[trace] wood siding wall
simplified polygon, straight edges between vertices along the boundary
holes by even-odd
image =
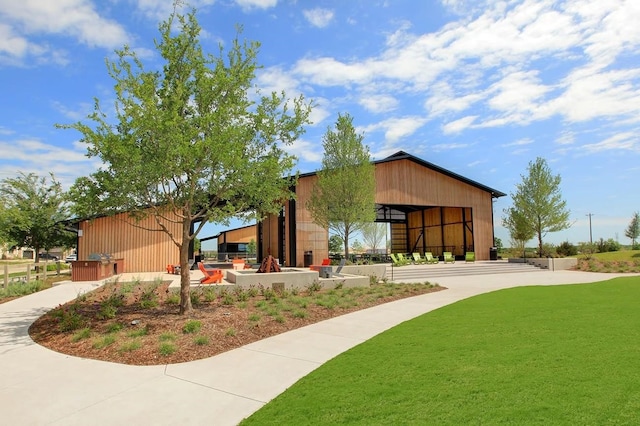
[[[221,233],[218,242],[219,245],[223,243],[250,243],[252,240],[257,241],[257,228],[256,224],[251,226],[245,227],[227,231]]]
[[[322,260],[329,257],[328,244],[328,231],[320,226],[314,223],[309,211],[304,207],[309,199],[314,186],[317,181],[317,176],[311,176],[299,179],[296,191],[296,209],[295,213],[296,227],[296,253],[295,266],[304,266],[304,252],[312,251],[314,264],[320,264]]]
[[[158,272],[166,269],[167,264],[177,264],[179,260],[179,251],[177,247],[164,232],[144,230],[139,227],[141,226],[157,229],[158,227],[154,218],[149,216],[138,223],[138,227],[131,225],[137,223],[126,214],[122,214],[114,216],[98,218],[91,221],[82,221],[79,228],[82,232],[82,236],[78,240],[78,260],[87,260],[91,253],[109,253],[113,258],[124,259],[124,268],[126,272]],[[179,238],[181,238],[181,224],[165,222],[165,226]]]

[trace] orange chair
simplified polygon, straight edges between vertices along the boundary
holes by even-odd
[[[170,264],[168,264],[166,269],[168,274],[173,274],[175,273],[175,269],[174,265]]]
[[[223,278],[221,269],[213,268],[207,268],[201,263],[203,262],[198,262],[198,267],[205,276],[200,280],[201,284],[208,284],[221,283]]]

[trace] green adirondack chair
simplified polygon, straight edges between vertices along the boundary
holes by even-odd
[[[407,265],[411,263],[409,259],[405,258],[404,254],[400,253],[397,254],[399,260],[403,265]]]
[[[475,262],[475,253],[473,252],[466,252],[465,257],[465,262]]]
[[[419,253],[415,253],[415,251],[412,255],[415,264],[423,264],[427,263],[426,259],[422,258]]]
[[[407,264],[405,263],[403,263],[395,254],[391,253],[390,256],[392,260],[394,266],[398,267],[399,266],[403,266]]]
[[[434,255],[430,252],[425,252],[425,258],[426,262],[431,264],[435,264],[439,263],[439,259],[433,256]]]
[[[443,252],[444,262],[445,263],[455,263],[455,258],[452,254],[451,252]]]

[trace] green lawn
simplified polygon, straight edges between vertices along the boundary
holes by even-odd
[[[591,255],[593,258],[598,259],[604,261],[633,261],[640,260],[640,250],[622,250],[618,251],[599,253],[595,253]],[[586,257],[582,255],[578,258],[583,258]]]
[[[595,284],[515,288],[482,295],[447,306],[400,325],[337,357],[302,379],[243,423],[288,425],[337,424],[395,425],[400,424],[534,424],[575,425],[640,424],[640,277],[625,277]]]

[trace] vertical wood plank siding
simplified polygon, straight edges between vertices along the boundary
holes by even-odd
[[[167,264],[177,264],[179,260],[179,251],[177,247],[164,232],[144,230],[131,224],[136,224],[153,229],[159,229],[154,217],[148,217],[137,223],[126,214],[120,214],[115,216],[103,217],[88,221],[80,222],[80,229],[83,234],[79,239],[78,254],[78,260],[87,260],[91,253],[106,253],[115,258],[124,258],[124,267],[126,272],[158,272],[166,269]],[[173,233],[175,237],[181,240],[181,224],[164,221],[165,226]]]

